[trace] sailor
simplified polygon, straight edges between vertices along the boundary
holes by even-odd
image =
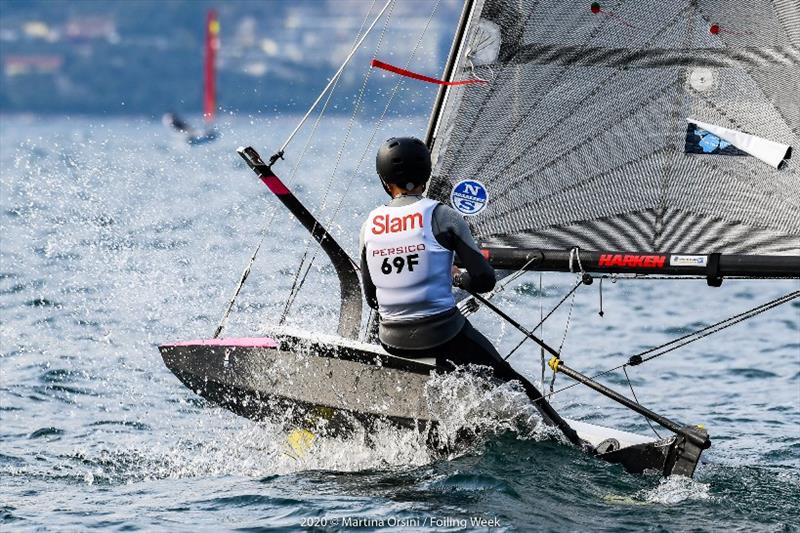
[[[506,381],[518,380],[547,422],[558,426],[573,443],[583,445],[575,433],[542,397],[538,390],[505,361],[487,338],[474,328],[457,309],[452,289],[454,285],[468,291],[486,293],[495,287],[495,271],[481,253],[464,219],[452,208],[422,195],[431,173],[431,156],[424,142],[412,137],[389,138],[379,149],[376,160],[377,173],[391,200],[370,213],[360,232],[360,256],[363,287],[368,305],[380,313],[379,340],[388,353],[407,358],[435,358],[438,366],[452,370],[456,366],[468,364],[484,365],[492,368],[495,376]],[[454,267],[455,254],[467,270],[462,271]]]
[[[448,366],[472,363],[500,367],[508,366],[489,341],[473,327],[458,310],[452,291],[453,285],[480,293],[491,291],[495,284],[495,273],[478,248],[465,221],[454,209],[439,202],[422,196],[431,172],[430,152],[421,140],[410,137],[388,139],[378,150],[376,161],[377,172],[386,191],[393,199],[370,213],[360,232],[361,266],[363,285],[368,305],[380,312],[379,340],[388,352],[399,356],[415,358],[435,357],[439,365]],[[453,266],[455,253],[466,268],[463,273]]]

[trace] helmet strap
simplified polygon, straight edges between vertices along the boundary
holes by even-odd
[[[392,192],[387,183],[383,178],[379,176],[382,185],[385,191],[389,196],[393,198]]]

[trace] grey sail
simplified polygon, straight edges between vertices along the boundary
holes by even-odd
[[[800,135],[800,4],[794,0],[737,2],[640,0],[621,2],[566,2],[559,0],[476,0],[469,6],[463,37],[454,49],[448,78],[482,77],[488,84],[445,88],[429,132],[434,160],[434,175],[429,186],[430,196],[447,203],[454,184],[464,179],[478,179],[488,188],[489,206],[469,220],[478,238],[487,246],[559,249],[617,250],[770,255],[800,255],[800,163],[790,155]],[[695,124],[688,119],[764,140],[783,147],[775,166]]]

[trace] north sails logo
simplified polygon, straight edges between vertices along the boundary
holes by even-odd
[[[667,256],[663,255],[642,255],[620,254],[601,254],[598,262],[598,266],[603,267],[616,267],[639,268],[663,268],[666,262]]]
[[[488,205],[488,192],[485,186],[480,182],[476,180],[462,180],[454,186],[451,192],[450,198],[452,206],[459,212],[464,215],[471,216],[476,215],[482,211]]]

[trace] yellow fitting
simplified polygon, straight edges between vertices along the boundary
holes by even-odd
[[[549,360],[548,365],[553,371],[554,372],[558,372],[558,367],[561,362],[559,358],[555,356],[554,356]]]
[[[299,460],[305,456],[311,449],[316,437],[312,432],[304,429],[293,429],[287,436],[287,443],[290,449],[284,453],[297,460]]]

